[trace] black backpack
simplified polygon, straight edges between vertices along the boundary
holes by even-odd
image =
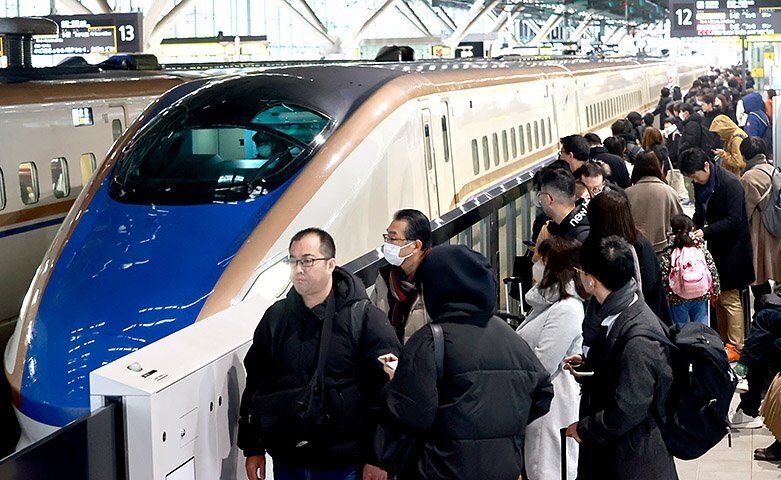
[[[721,139],[718,134],[707,129],[704,125],[700,124],[701,132],[701,148],[705,151],[708,156],[712,158],[714,154],[713,150],[719,149],[723,147],[723,143]]]
[[[697,322],[689,322],[679,329],[664,327],[667,337],[661,337],[657,332],[639,327],[632,329],[624,341],[624,345],[632,338],[641,336],[653,339],[671,347],[672,359],[673,383],[666,402],[664,412],[658,412],[660,428],[668,451],[674,456],[685,461],[700,457],[718,443],[729,433],[728,409],[737,384],[737,379],[729,364],[720,336],[712,329]]]

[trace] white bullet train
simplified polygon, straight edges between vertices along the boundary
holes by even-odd
[[[678,79],[668,79],[667,64],[653,61],[543,63],[446,61],[430,63],[290,67],[188,82],[159,97],[122,135],[76,200],[43,261],[26,296],[17,327],[5,352],[4,364],[19,418],[26,433],[36,438],[89,412],[88,372],[251,296],[279,297],[288,287],[288,268],[282,263],[292,233],[312,225],[323,227],[335,236],[340,264],[375,250],[392,212],[401,207],[416,207],[436,218],[556,154],[561,135],[600,130],[631,110],[641,111],[656,104],[659,90],[671,82],[687,85],[708,70],[702,65],[680,66]]]
[[[158,72],[106,72],[62,74],[67,68],[44,69],[48,75],[37,74],[37,80],[26,79],[24,73],[0,71],[0,205],[0,276],[3,280],[0,289],[0,322],[16,317],[34,274],[65,216],[98,164],[102,161],[111,145],[151,101],[167,90],[183,82],[182,77]]]

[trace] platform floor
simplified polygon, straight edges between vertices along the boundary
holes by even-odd
[[[753,449],[767,447],[773,442],[773,437],[765,427],[756,429],[732,429],[732,447],[730,448],[726,437],[716,446],[700,458],[692,461],[684,461],[676,459],[676,466],[680,480],[781,480],[781,462],[754,461],[753,456]],[[736,408],[740,397],[736,393],[732,402],[732,411]]]

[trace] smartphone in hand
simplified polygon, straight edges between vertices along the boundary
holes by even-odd
[[[395,354],[389,353],[390,354],[385,354],[378,357],[378,361],[390,369],[395,371],[398,365],[398,359]]]

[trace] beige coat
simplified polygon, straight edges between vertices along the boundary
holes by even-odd
[[[652,244],[655,252],[659,254],[667,244],[667,234],[670,228],[670,221],[672,216],[683,212],[682,208],[675,190],[666,183],[655,177],[647,176],[641,178],[636,184],[626,189],[626,193],[629,200],[631,212],[636,225],[644,234]]]
[[[423,293],[420,292],[411,309],[405,325],[403,343],[406,343],[409,338],[419,329],[431,321],[429,316],[425,309]],[[374,289],[370,296],[370,301],[387,314],[390,309],[388,300],[389,290],[386,282],[382,275],[378,275],[375,284]]]
[[[770,186],[771,182],[770,176],[761,170],[772,173],[773,166],[766,163],[748,169],[743,175],[740,180],[745,192],[746,211],[750,221],[750,231],[756,277],[755,284],[762,284],[768,280],[781,281],[781,238],[774,237],[765,229],[761,219],[761,211],[757,207],[763,208],[769,204],[769,198],[765,198],[761,204],[758,203],[760,199]]]
[[[723,148],[722,159],[722,167],[739,177],[742,169],[745,168],[746,164],[740,151],[740,145],[743,139],[747,138],[747,134],[726,115],[718,115],[714,119],[710,127],[710,131],[717,133],[724,144]]]

